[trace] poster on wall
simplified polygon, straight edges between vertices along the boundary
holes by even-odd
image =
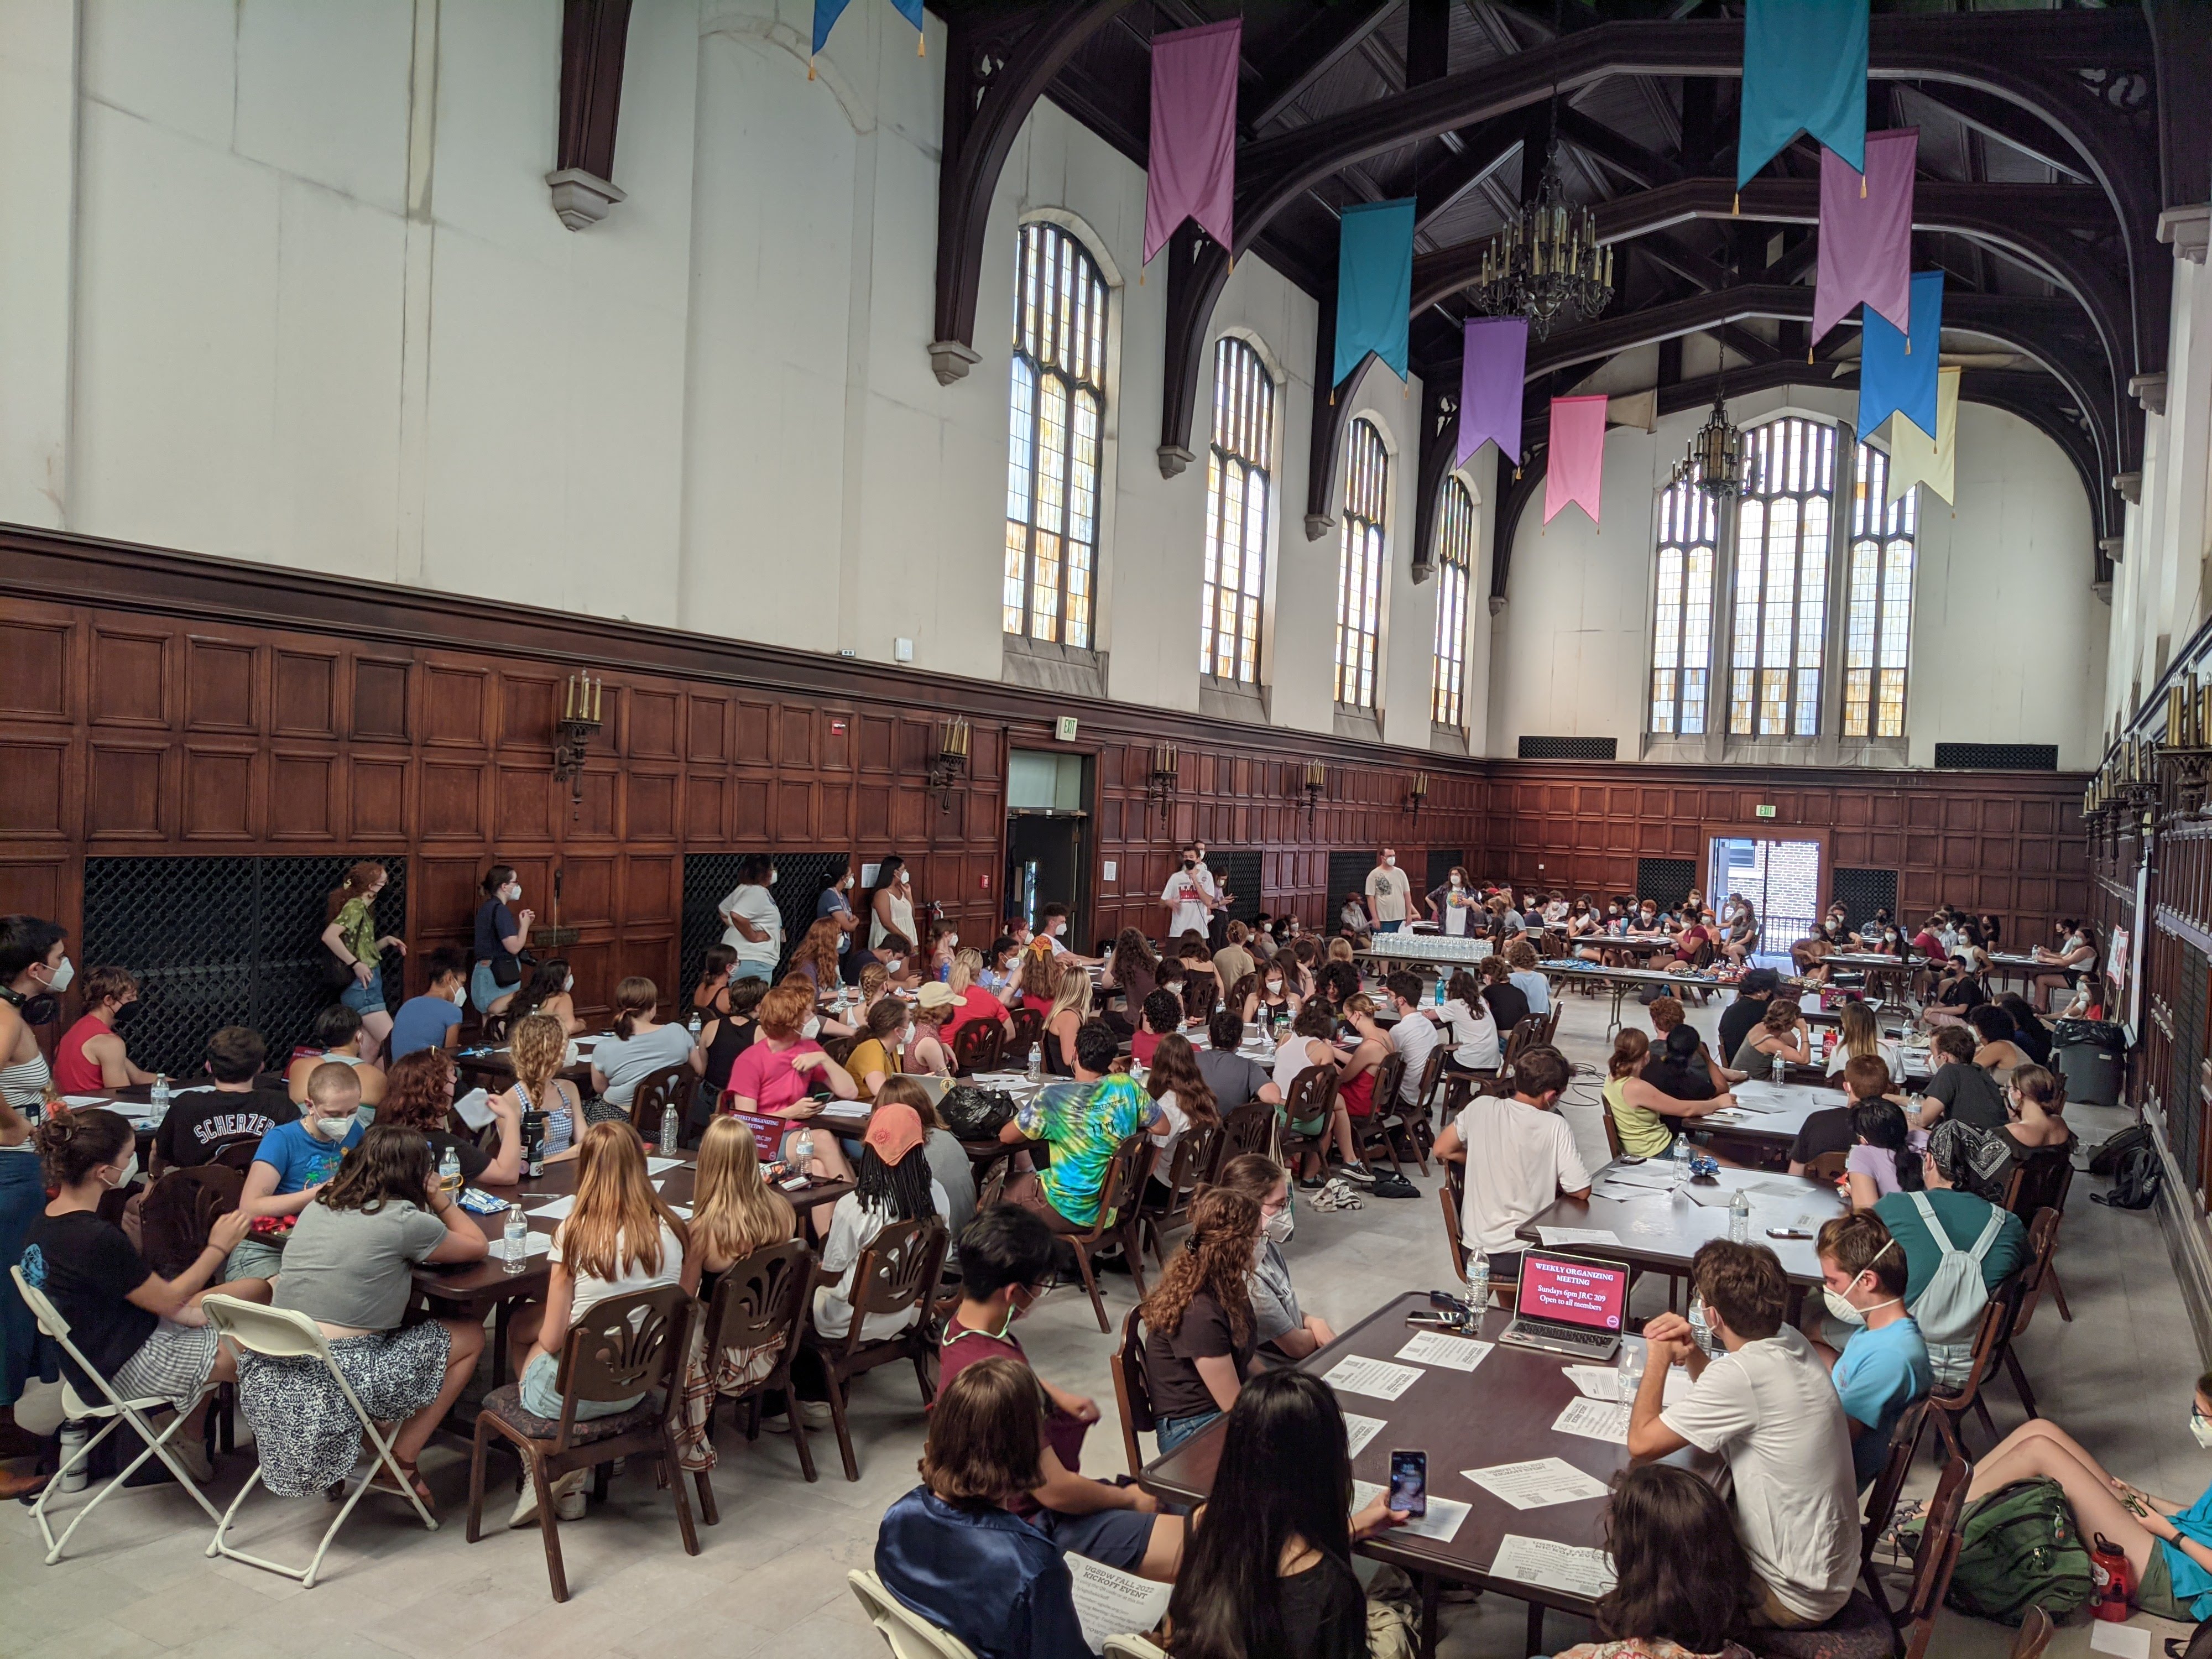
[[[2107,969],[2107,975],[2116,1005],[2129,990],[2130,971],[2132,952],[2131,935],[2128,931],[2119,930],[2113,934]]]
[[[2136,875],[2135,897],[2130,928],[2115,934],[2111,969],[2126,975],[2126,1034],[2130,1045],[2141,1026],[2140,1011],[2141,985],[2130,971],[2134,958],[2141,955],[2148,901],[2148,886],[2151,864],[2148,845],[2138,860]],[[2129,947],[2122,961],[2122,944]],[[2120,998],[2115,994],[2113,1005],[2118,1006]]]

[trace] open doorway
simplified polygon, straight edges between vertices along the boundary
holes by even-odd
[[[1717,912],[1730,894],[1739,894],[1752,905],[1760,924],[1755,955],[1786,961],[1791,944],[1811,934],[1819,913],[1821,876],[1821,843],[1817,840],[1786,840],[1717,835],[1710,842],[1707,900]]]
[[[1035,928],[1043,906],[1056,902],[1068,907],[1070,944],[1089,938],[1087,908],[1091,759],[1085,755],[1014,750],[1009,755],[1007,831],[1004,902],[1006,921],[1019,918]]]

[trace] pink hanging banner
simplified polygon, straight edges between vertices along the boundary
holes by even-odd
[[[1825,146],[1821,150],[1818,258],[1812,337],[1816,342],[1860,301],[1903,331],[1910,325],[1911,235],[1918,131],[1911,128],[1867,133],[1863,175]]]
[[[1242,30],[1242,19],[1154,35],[1151,44],[1151,107],[1144,259],[1148,264],[1187,216],[1224,247],[1232,247],[1237,100]]]
[[[1608,398],[1603,395],[1553,398],[1551,404],[1544,522],[1547,524],[1571,501],[1580,505],[1595,525],[1600,523],[1602,469]]]

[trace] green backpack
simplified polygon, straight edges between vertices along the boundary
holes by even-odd
[[[2061,1619],[2092,1601],[2094,1593],[2090,1559],[2060,1484],[2045,1477],[2014,1482],[1979,1500],[1963,1514],[1960,1526],[1960,1546],[1946,1599],[1949,1606],[1968,1615],[2018,1626],[2030,1607],[2040,1606],[2054,1619]]]

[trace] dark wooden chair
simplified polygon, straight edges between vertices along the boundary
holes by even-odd
[[[703,1310],[704,1351],[710,1376],[721,1354],[732,1349],[757,1353],[775,1348],[775,1361],[764,1374],[720,1396],[730,1401],[733,1423],[744,1413],[743,1429],[748,1442],[758,1439],[763,1399],[772,1391],[789,1396],[791,1368],[810,1312],[815,1259],[803,1239],[768,1246],[736,1262],[722,1276],[712,1300]],[[787,1414],[804,1479],[812,1483],[817,1477],[802,1414],[794,1409]],[[719,1512],[707,1469],[694,1471],[701,1512],[708,1525],[718,1524]]]
[[[1509,1079],[1521,1054],[1547,1041],[1545,1034],[1548,1017],[1532,1014],[1517,1022],[1507,1039],[1499,1074],[1500,1079]]]
[[[605,1298],[569,1328],[559,1360],[556,1383],[564,1400],[558,1419],[538,1418],[521,1407],[519,1383],[506,1383],[486,1396],[477,1417],[472,1450],[466,1538],[472,1544],[480,1539],[487,1449],[495,1435],[514,1448],[536,1487],[542,1537],[553,1600],[562,1603],[569,1599],[550,1485],[574,1470],[604,1466],[618,1458],[652,1457],[672,1498],[686,1554],[698,1555],[700,1545],[678,1459],[672,1419],[680,1387],[682,1356],[696,1302],[677,1285]],[[626,1412],[580,1421],[575,1413],[579,1401],[616,1401],[641,1395],[647,1398]]]
[[[1111,1242],[1120,1244],[1139,1301],[1146,1295],[1143,1274],[1139,1201],[1157,1154],[1157,1144],[1149,1133],[1140,1129],[1123,1140],[1110,1158],[1102,1176],[1099,1208],[1090,1227],[1080,1232],[1058,1234],[1074,1249],[1079,1270],[1102,1333],[1111,1329],[1098,1289],[1093,1255],[1103,1244]]]
[[[1281,1109],[1283,1120],[1279,1139],[1283,1160],[1295,1169],[1297,1162],[1309,1151],[1321,1154],[1325,1166],[1328,1136],[1327,1117],[1334,1103],[1338,1073],[1334,1066],[1308,1066],[1295,1077]],[[1296,1121],[1323,1119],[1323,1126],[1318,1135],[1307,1135],[1292,1127]]]
[[[1874,1565],[1873,1556],[1881,1537],[1888,1531],[1905,1483],[1929,1407],[1924,1399],[1909,1405],[1893,1427],[1884,1465],[1869,1490],[1861,1545],[1861,1580],[1867,1592],[1887,1617],[1893,1613]]]
[[[1223,1127],[1218,1122],[1189,1127],[1178,1139],[1166,1170],[1160,1171],[1155,1156],[1155,1180],[1146,1182],[1137,1207],[1139,1224],[1157,1261],[1165,1267],[1164,1236],[1187,1224],[1188,1207],[1199,1188],[1212,1178],[1218,1166]]]
[[[2048,1611],[2038,1606],[2030,1608],[2009,1650],[2009,1659],[2040,1659],[2055,1637],[2055,1626]]]
[[[2017,1310],[2001,1341],[1999,1357],[2028,1418],[2039,1416],[2033,1390],[2015,1352],[2015,1340],[2028,1326],[2045,1287],[2052,1282],[2051,1261],[2057,1240],[2060,1216],[2056,1208],[2045,1207],[2037,1212],[2028,1231],[2029,1261],[2018,1274],[2021,1285]]]
[[[484,1014],[480,1020],[480,1039],[483,1043],[492,1046],[504,1046],[509,1040],[513,1021],[510,1013],[503,1012],[496,1014]]]
[[[1394,1050],[1376,1066],[1370,1097],[1372,1109],[1367,1117],[1351,1119],[1354,1144],[1364,1161],[1370,1148],[1379,1146],[1397,1173],[1402,1176],[1402,1166],[1395,1144],[1396,1134],[1406,1126],[1399,1099],[1405,1070],[1404,1057]]]
[[[1625,1146],[1614,1117],[1612,1100],[1601,1090],[1601,1118],[1610,1158],[1617,1161],[1625,1155]]]
[[[1416,1085],[1417,1101],[1410,1108],[1402,1104],[1398,1108],[1423,1175],[1429,1173],[1427,1153],[1434,1140],[1437,1120],[1436,1103],[1443,1082],[1449,1048],[1447,1042],[1441,1040],[1432,1048]]]
[[[1806,1174],[1808,1178],[1832,1184],[1844,1174],[1848,1158],[1848,1152],[1832,1150],[1817,1156],[1807,1164]]]
[[[1990,1295],[1973,1342],[1969,1369],[1966,1378],[1955,1387],[1939,1383],[1929,1398],[1929,1419],[1936,1425],[1946,1456],[1955,1459],[1966,1456],[1962,1420],[1971,1409],[1995,1440],[1996,1431],[1981,1392],[1992,1376],[2021,1302],[2023,1276],[2016,1272]]]
[[[969,1074],[997,1070],[1002,1062],[1006,1042],[1005,1030],[996,1019],[976,1019],[961,1026],[953,1037],[953,1051],[957,1071]]]
[[[1463,1284],[1468,1280],[1467,1254],[1462,1239],[1462,1221],[1463,1201],[1463,1166],[1448,1160],[1444,1164],[1445,1179],[1437,1192],[1443,1215],[1447,1244],[1455,1273]]]
[[[1018,1064],[1025,1066],[1028,1050],[1031,1045],[1042,1042],[1045,1025],[1045,1015],[1043,1011],[1024,1006],[1011,1008],[1010,1012],[1014,1026],[1014,1033],[1009,1046]]]
[[[664,1108],[673,1104],[681,1121],[687,1120],[696,1077],[687,1060],[657,1070],[639,1081],[633,1094],[629,1121],[643,1139],[658,1145]],[[665,1146],[659,1151],[672,1154],[676,1149]]]
[[[1109,1368],[1113,1382],[1125,1452],[1126,1466],[1132,1472],[1143,1469],[1145,1462],[1137,1435],[1156,1431],[1157,1424],[1144,1365],[1145,1338],[1139,1308],[1133,1308],[1124,1319],[1120,1343],[1109,1357]]]
[[[1247,1154],[1275,1156],[1277,1133],[1280,1121],[1279,1107],[1263,1101],[1252,1100],[1224,1115],[1217,1144],[1217,1169],[1208,1172],[1210,1179],[1218,1176],[1218,1169],[1235,1158]]]
[[[933,1218],[928,1222],[904,1221],[888,1224],[865,1249],[854,1267],[851,1291],[852,1322],[843,1337],[824,1338],[808,1323],[805,1328],[804,1344],[819,1355],[828,1376],[833,1422],[847,1480],[857,1482],[859,1473],[848,1419],[847,1397],[852,1381],[882,1365],[909,1358],[915,1367],[925,1408],[933,1401],[936,1387],[933,1372],[939,1331],[931,1309],[949,1244],[943,1218]],[[905,1313],[911,1309],[916,1317],[893,1336],[871,1340],[862,1334],[868,1318]],[[817,1270],[817,1281],[835,1282],[836,1277]]]

